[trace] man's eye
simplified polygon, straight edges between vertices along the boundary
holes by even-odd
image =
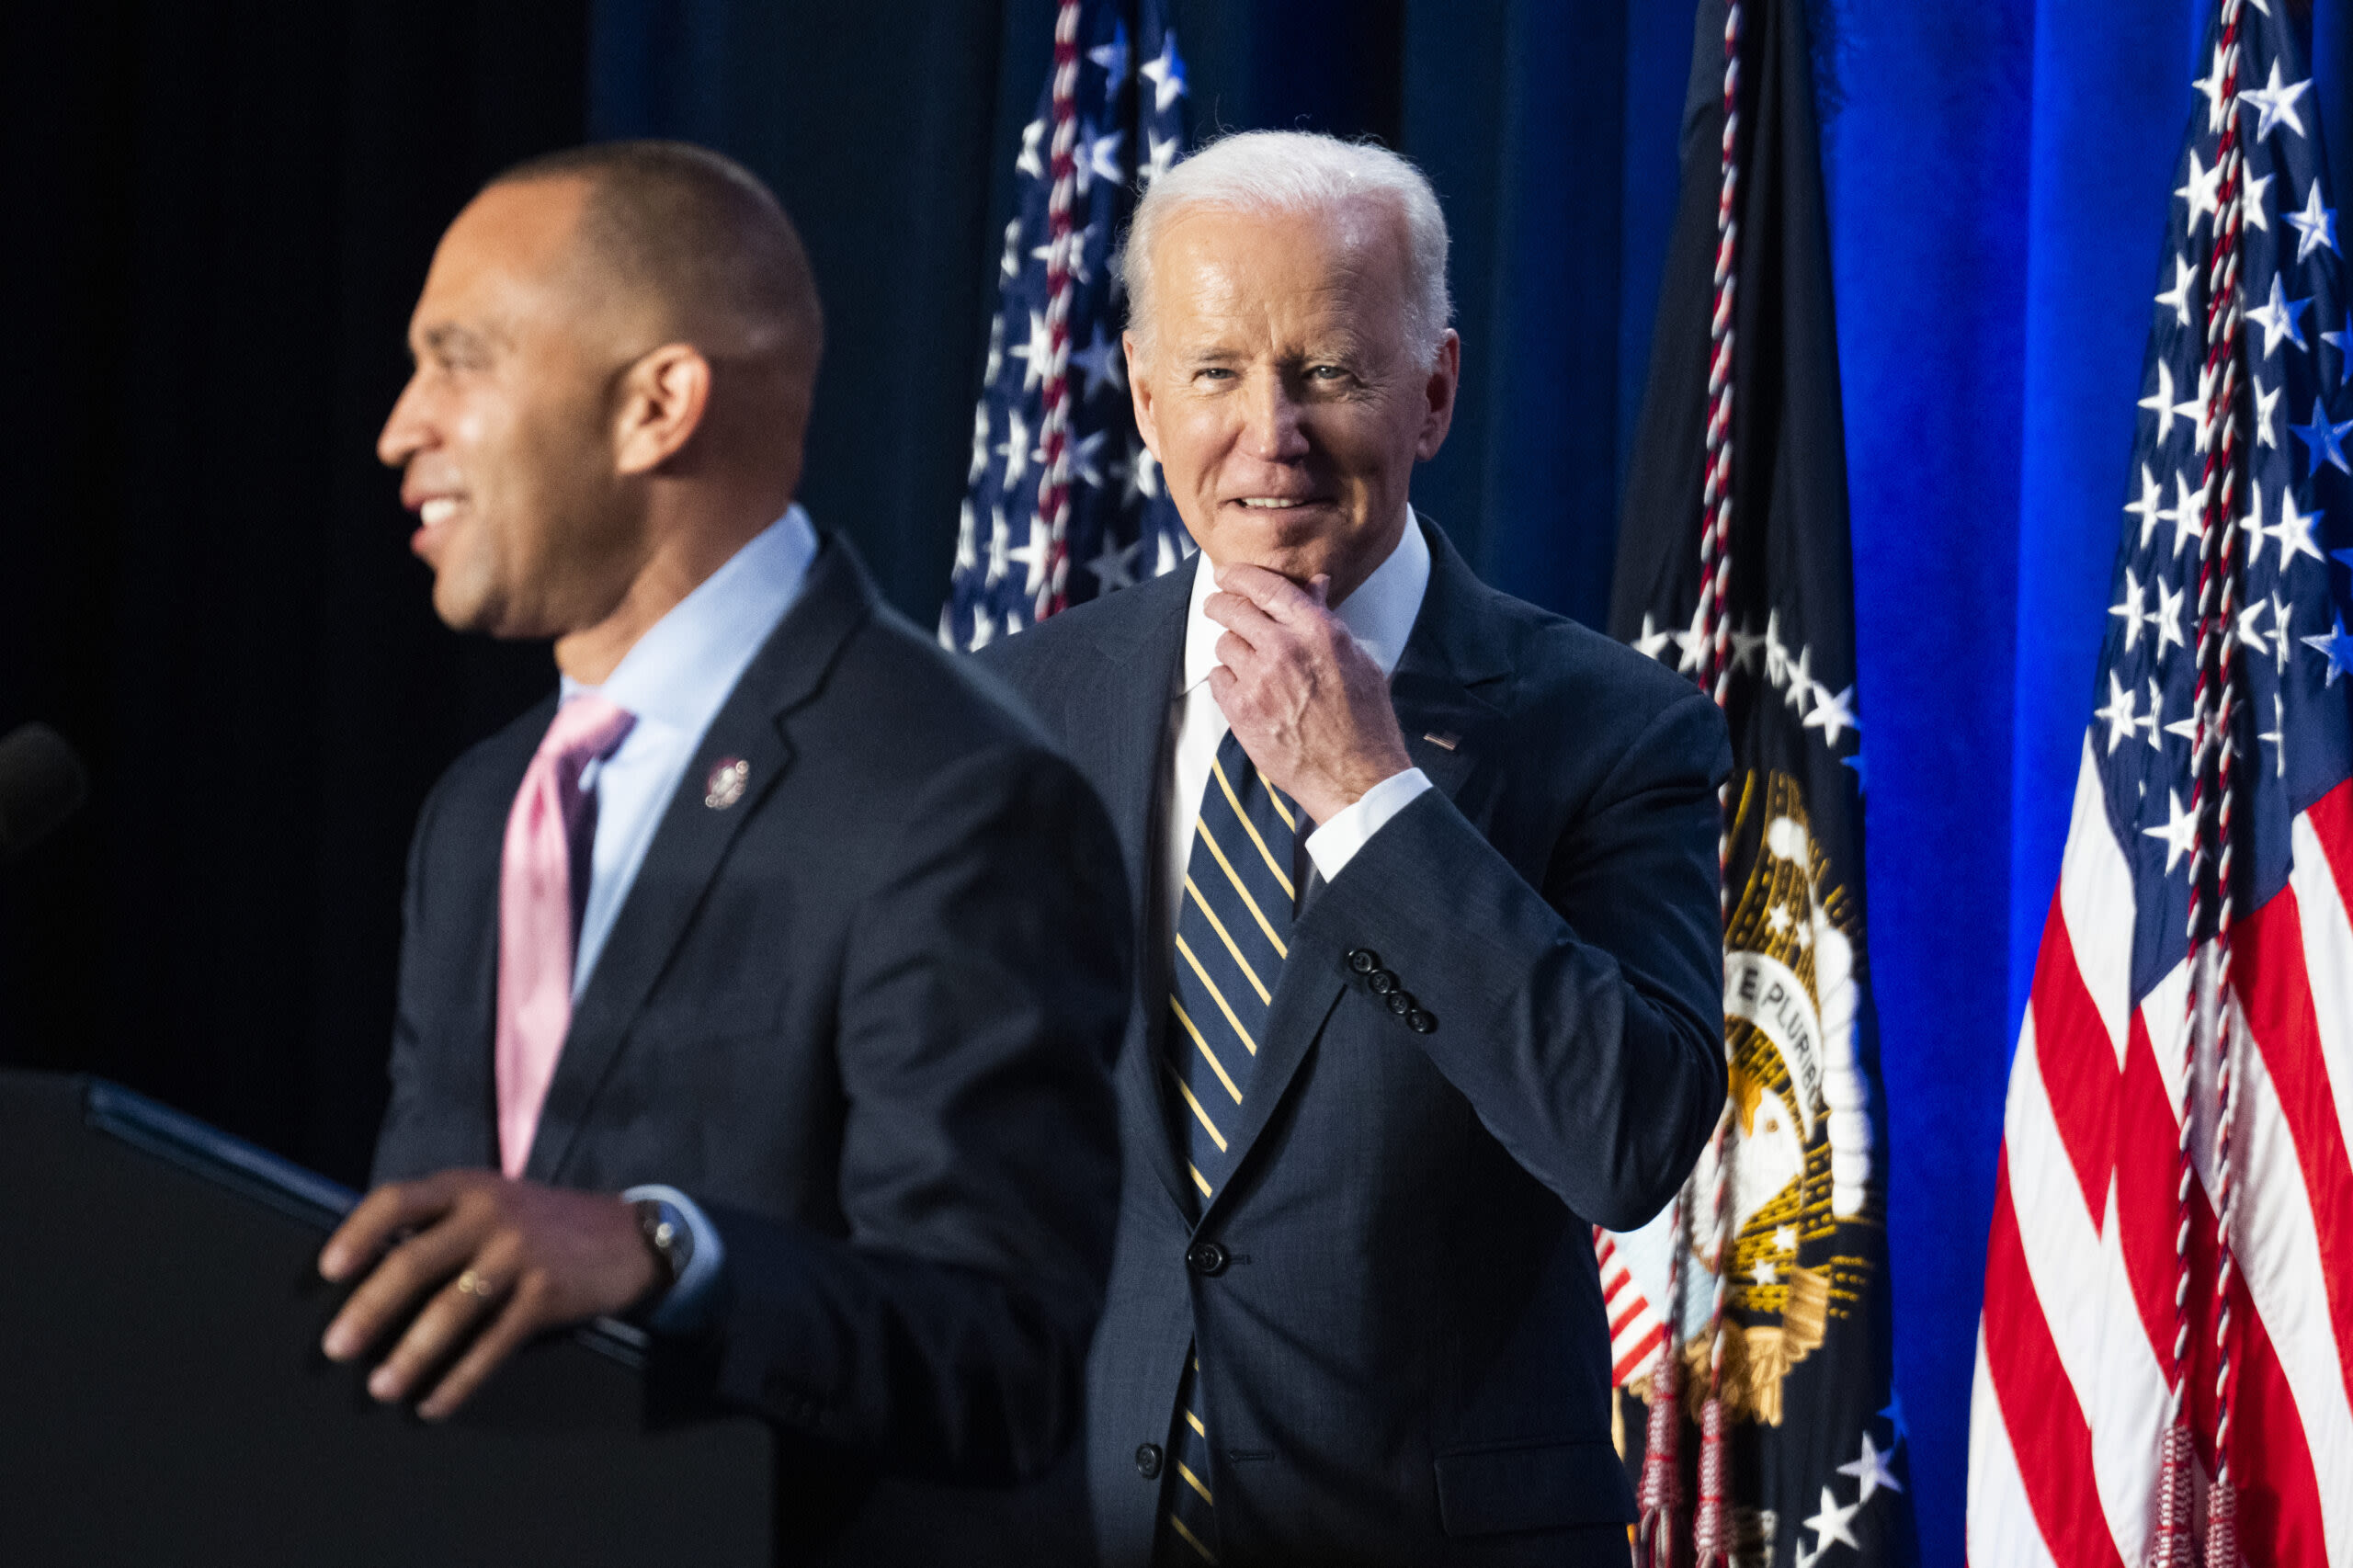
[[[1345,379],[1347,372],[1344,367],[1327,364],[1310,367],[1307,372],[1309,380],[1331,381]]]

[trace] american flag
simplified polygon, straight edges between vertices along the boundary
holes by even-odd
[[[1975,1371],[1967,1528],[1973,1562],[2093,1568],[2153,1562],[2250,1563],[2353,1563],[2353,761],[2347,701],[2353,653],[2338,595],[2353,553],[2348,363],[2344,266],[2309,70],[2309,8],[2285,0],[2224,0],[2209,32],[2160,261],[2112,598],[2061,873],[2011,1070]],[[2193,971],[2228,977],[2201,1007],[2192,1009]],[[2206,1534],[2216,1517],[2235,1529],[2236,1543]]]
[[[1156,0],[1065,0],[1058,6],[1052,62],[1016,162],[1018,204],[1005,233],[982,392],[974,412],[967,495],[961,510],[952,584],[939,618],[938,641],[951,649],[975,650],[1068,606],[1173,570],[1194,548],[1134,427],[1120,344],[1125,308],[1113,253],[1137,193],[1181,155],[1188,77],[1176,38]]]

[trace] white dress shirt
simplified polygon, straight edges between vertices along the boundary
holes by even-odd
[[[1167,857],[1162,900],[1170,932],[1175,929],[1201,798],[1218,749],[1231,726],[1211,692],[1209,675],[1220,664],[1215,644],[1227,629],[1207,616],[1202,606],[1217,586],[1207,556],[1199,552],[1173,715],[1176,731],[1171,784],[1165,804]],[[1393,674],[1424,600],[1432,564],[1427,542],[1410,512],[1399,543],[1377,568],[1334,612],[1386,676]],[[1305,838],[1305,851],[1326,881],[1334,881],[1358,849],[1431,783],[1417,767],[1383,780]]]
[[[635,716],[635,723],[612,755],[584,768],[580,787],[597,804],[588,884],[575,951],[574,999],[577,1006],[665,813],[710,724],[754,658],[798,598],[819,544],[813,525],[797,504],[747,543],[640,637],[601,687],[592,688],[563,676],[561,700],[593,690]],[[691,1332],[706,1318],[725,1255],[717,1229],[687,1194],[666,1185],[646,1185],[621,1193],[625,1200],[662,1199],[677,1208],[694,1238],[688,1267],[648,1321],[658,1333]]]

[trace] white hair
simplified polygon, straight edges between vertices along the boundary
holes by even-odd
[[[1215,140],[1153,181],[1135,208],[1119,266],[1129,301],[1130,332],[1148,349],[1153,332],[1154,250],[1165,228],[1188,208],[1213,207],[1249,212],[1333,212],[1367,198],[1395,202],[1406,226],[1404,342],[1428,364],[1434,363],[1453,312],[1447,279],[1449,238],[1445,219],[1430,181],[1411,161],[1370,142],[1349,142],[1327,134],[1291,130],[1235,133]]]

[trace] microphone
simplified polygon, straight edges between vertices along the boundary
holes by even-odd
[[[51,727],[38,722],[24,723],[0,739],[0,865],[17,859],[76,812],[86,798],[89,783],[85,765],[70,744]]]

